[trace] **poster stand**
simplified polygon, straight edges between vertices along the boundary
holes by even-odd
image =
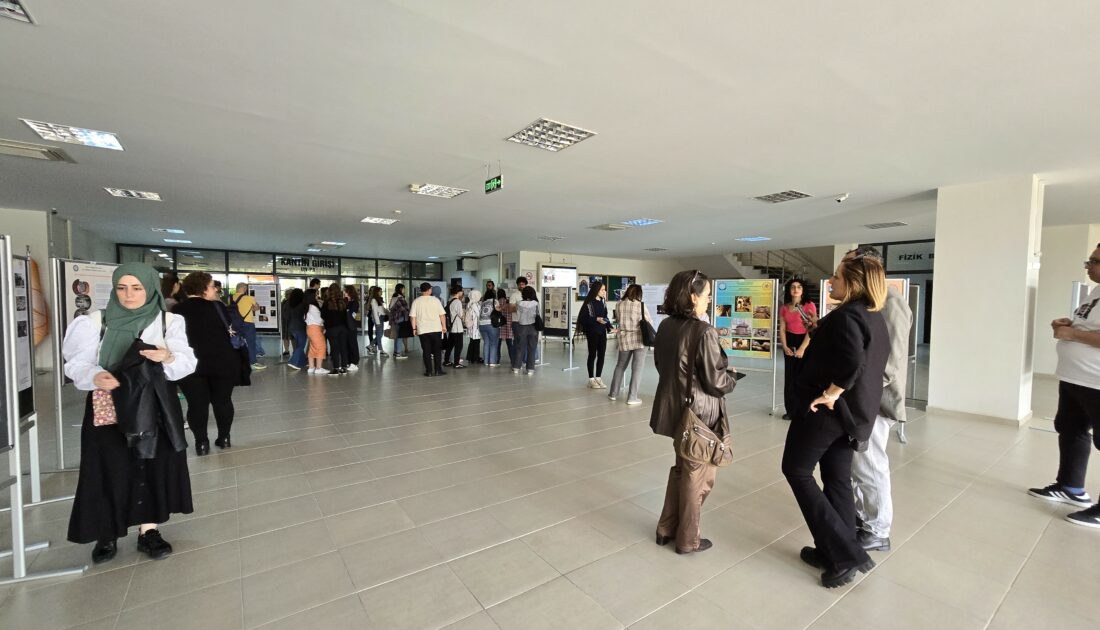
[[[732,285],[745,284],[745,287],[730,286],[729,291],[742,291],[750,297],[764,287],[770,292],[768,300],[764,303],[770,305],[770,313],[758,317],[754,309],[741,325],[754,333],[753,324],[767,318],[769,330],[767,337],[757,337],[748,343],[755,345],[757,341],[766,340],[770,343],[767,357],[748,357],[752,359],[771,359],[771,370],[756,368],[738,368],[738,372],[771,372],[772,380],[772,395],[769,415],[775,416],[778,409],[777,397],[778,351],[778,329],[777,320],[778,316],[779,296],[777,279],[739,279],[716,279],[712,281],[712,299],[710,311],[711,323],[717,328],[730,328],[730,334],[736,329],[732,316],[737,314],[735,309],[739,304],[729,303],[732,312],[724,314],[719,312],[719,296],[720,284]],[[725,347],[726,355],[730,357],[737,356],[732,353],[745,351],[763,353],[763,350],[739,350],[734,347]],[[757,307],[762,311],[763,305],[751,303],[750,309]],[[737,336],[749,335],[748,331]],[[720,334],[720,339],[727,337]]]
[[[0,446],[0,451],[9,450],[9,479],[0,480],[0,488],[7,487],[10,493],[11,549],[0,553],[0,557],[12,556],[12,577],[0,579],[0,584],[7,584],[82,574],[87,566],[32,574],[27,573],[26,552],[48,547],[48,542],[26,545],[25,538],[22,475],[22,458],[21,433],[34,433],[31,445],[32,480],[35,475],[34,469],[37,465],[37,440],[36,413],[21,414],[18,402],[20,392],[19,388],[17,360],[16,311],[10,236],[0,235],[0,353],[3,396],[0,420],[4,423],[6,440]],[[30,358],[33,366],[33,344]]]
[[[360,317],[359,324],[359,328],[363,333],[363,341],[360,356],[367,357],[367,350],[373,340],[369,339],[367,333],[368,328],[366,318],[370,316],[366,309],[369,301],[369,294],[371,285],[362,282],[359,286],[359,311]]]
[[[563,372],[575,370],[579,367],[573,365],[573,357],[574,345],[572,341],[573,326],[573,286],[543,286],[542,291],[542,316],[544,323],[544,330],[540,336],[540,356],[544,359],[540,366],[550,366],[546,360],[545,343],[547,338],[558,338],[567,346],[568,366],[562,369]]]

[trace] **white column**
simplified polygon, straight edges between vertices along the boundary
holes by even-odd
[[[931,327],[929,409],[961,412],[1020,422],[1030,419],[1033,367],[1032,331],[1034,326],[1043,203],[1043,183],[1036,176],[1023,176],[1004,180],[939,188],[936,227],[936,266]]]
[[[858,244],[835,244],[833,247],[833,267],[829,271],[830,277],[843,258],[848,252],[858,247]]]

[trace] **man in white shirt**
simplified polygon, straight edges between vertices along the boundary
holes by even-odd
[[[1096,286],[1071,318],[1062,318],[1052,322],[1054,336],[1057,340],[1059,389],[1059,403],[1054,425],[1058,433],[1060,460],[1056,482],[1044,488],[1033,488],[1028,491],[1032,496],[1085,508],[1081,511],[1068,514],[1065,519],[1072,523],[1100,529],[1100,504],[1093,504],[1084,487],[1091,442],[1100,448],[1100,286]],[[1093,283],[1100,283],[1100,243],[1085,263],[1089,278]]]
[[[420,285],[421,296],[414,300],[410,308],[410,318],[414,336],[419,336],[421,342],[425,367],[425,376],[441,375],[445,374],[442,368],[442,348],[443,332],[446,326],[446,315],[442,303],[432,295],[432,284],[425,282]]]

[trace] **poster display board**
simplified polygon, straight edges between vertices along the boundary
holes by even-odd
[[[254,322],[257,330],[278,330],[279,326],[278,314],[280,301],[279,302],[278,284],[253,284],[249,286],[249,293],[255,300],[259,310],[255,313]]]
[[[59,263],[60,274],[59,285],[62,296],[60,310],[61,314],[62,334],[67,330],[67,326],[77,317],[93,311],[105,309],[113,289],[112,275],[117,265],[64,260],[60,258]]]
[[[14,416],[18,414],[16,405],[12,399],[17,397],[12,389],[13,384],[11,376],[16,369],[16,363],[11,351],[11,344],[15,343],[14,324],[13,292],[8,281],[13,275],[9,267],[11,262],[9,253],[10,239],[5,236],[0,236],[0,391],[3,395],[0,399],[0,451],[8,450],[14,446],[13,438],[16,434]]]
[[[540,287],[544,288],[549,287],[565,287],[572,288],[577,285],[577,272],[575,267],[555,265],[540,265],[539,271]]]
[[[570,326],[572,319],[571,305],[572,301],[570,295],[573,289],[570,285],[566,287],[542,287],[542,302],[544,326],[543,335],[550,337],[570,337]]]
[[[578,275],[576,288],[575,301],[582,301],[588,296],[590,288],[595,282],[606,283],[606,276],[599,274],[593,274],[583,273]]]
[[[636,283],[636,276],[608,276],[608,301],[621,301],[624,294],[629,286]]]
[[[15,336],[16,374],[19,418],[26,418],[35,412],[33,387],[34,365],[34,348],[31,335],[33,331],[31,281],[29,275],[30,264],[28,258],[14,255],[11,260],[11,270]]]
[[[647,308],[653,321],[651,322],[655,329],[658,329],[660,325],[668,316],[664,309],[664,301],[668,286],[667,284],[651,285],[642,285],[643,297],[643,302]]]
[[[771,279],[758,280],[750,279],[719,279],[714,281],[714,325],[717,329],[720,343],[727,356],[734,357],[765,359],[772,358],[775,323],[773,310],[776,297],[776,281]]]
[[[839,302],[830,297],[831,289],[831,282],[827,279],[821,280],[820,290],[819,317],[823,317],[838,306]],[[894,291],[904,299],[908,299],[910,282],[909,278],[897,277],[888,277],[886,280],[888,291]]]

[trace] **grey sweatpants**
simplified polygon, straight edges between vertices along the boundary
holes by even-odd
[[[886,451],[891,429],[896,424],[895,420],[879,415],[876,419],[867,450],[855,453],[852,462],[852,478],[857,516],[862,522],[862,529],[878,537],[889,537],[893,516],[889,460]]]

